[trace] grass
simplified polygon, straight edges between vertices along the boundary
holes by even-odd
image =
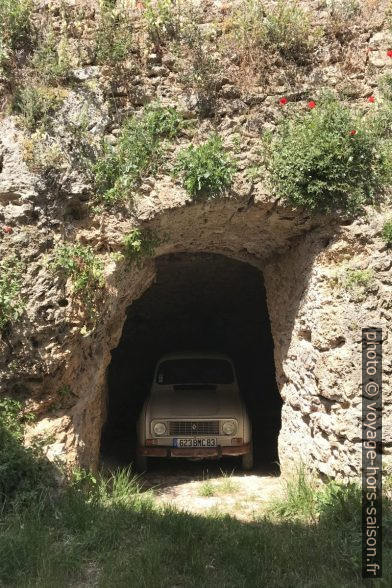
[[[295,475],[285,480],[285,493],[284,498],[273,502],[272,511],[280,518],[288,520],[305,520],[311,522],[316,521],[317,509],[317,489],[316,482],[308,476],[303,468],[299,468]]]
[[[4,331],[7,327],[19,318],[23,312],[25,304],[21,293],[23,278],[23,265],[20,260],[14,257],[7,257],[0,261],[0,332]]]
[[[234,471],[230,473],[224,472],[221,468],[221,473],[222,477],[219,479],[214,481],[209,479],[205,480],[201,485],[199,489],[199,495],[202,496],[207,497],[223,495],[229,495],[238,492],[240,488],[240,484],[237,480],[233,479]]]
[[[361,527],[360,492],[356,484],[344,485],[331,482],[324,487],[312,485],[304,472],[292,478],[286,495],[273,510],[261,513],[253,523],[244,523],[212,509],[204,516],[196,516],[156,502],[152,493],[142,491],[139,478],[134,476],[131,470],[118,470],[109,478],[79,470],[74,471],[67,484],[58,487],[53,483],[55,466],[49,464],[38,447],[34,449],[23,447],[22,442],[25,420],[29,417],[15,400],[0,401],[0,585],[16,588],[67,587],[71,585],[164,588],[179,586],[190,588],[208,585],[239,587],[267,586],[274,588],[285,586],[329,587],[334,586],[356,587],[361,584],[360,551]],[[373,582],[372,587],[389,586],[392,579],[392,538],[386,531],[392,523],[391,503],[386,494],[384,505],[384,582]]]
[[[205,497],[210,497],[215,495],[215,487],[212,481],[210,480],[206,480],[200,487],[199,491],[199,495]]]
[[[294,520],[286,515],[267,515],[253,523],[243,523],[214,511],[203,517],[156,505],[151,494],[141,492],[138,480],[128,471],[119,471],[110,479],[79,475],[73,485],[56,495],[45,493],[27,507],[15,504],[0,521],[0,581],[6,586],[20,587],[67,586],[71,584],[168,588],[173,586],[196,587],[207,584],[231,587],[256,585],[274,587],[301,585],[327,587],[334,586],[357,587],[360,583],[360,514],[357,490],[337,485],[320,494],[318,519],[311,524],[301,512]],[[378,586],[387,585],[392,572],[392,563],[390,555],[391,537],[384,533],[384,583],[372,584]],[[391,516],[390,505],[385,505],[384,520],[387,525]],[[284,512],[291,512],[295,506],[291,505]]]

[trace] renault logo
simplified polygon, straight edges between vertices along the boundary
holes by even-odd
[[[192,426],[192,430],[195,431],[196,431],[197,427],[196,423],[193,423]]]

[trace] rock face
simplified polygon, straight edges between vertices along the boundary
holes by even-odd
[[[356,35],[343,44],[331,37],[320,46],[315,63],[298,66],[293,79],[286,76],[283,62],[272,64],[268,80],[244,84],[236,76],[236,55],[230,55],[224,79],[222,66],[212,114],[200,114],[197,93],[182,84],[177,57],[164,47],[158,52],[150,45],[145,56],[135,56],[135,64],[127,62],[119,73],[108,72],[108,67],[85,62],[74,69],[74,84],[54,124],[55,132],[45,138],[49,146],[55,143],[62,154],[60,163],[29,168],[26,163],[26,150],[32,137],[21,129],[16,116],[5,117],[1,124],[0,221],[0,256],[17,255],[25,265],[23,288],[25,307],[23,315],[9,326],[0,339],[0,394],[21,396],[38,417],[28,436],[40,435],[45,440],[48,456],[72,466],[98,467],[101,430],[107,414],[107,370],[113,349],[118,345],[128,308],[149,288],[155,277],[155,259],[162,255],[190,252],[218,253],[256,266],[264,276],[273,339],[277,383],[283,401],[282,424],[279,439],[279,460],[284,471],[300,458],[320,475],[347,478],[359,475],[361,464],[361,328],[372,326],[384,328],[384,450],[386,462],[392,457],[391,341],[387,331],[391,322],[392,258],[380,235],[389,211],[369,209],[366,216],[356,220],[316,216],[294,210],[273,198],[263,173],[253,176],[248,173],[259,159],[261,131],[273,130],[281,113],[279,99],[283,94],[300,105],[326,87],[351,86],[350,101],[362,103],[375,89],[380,71],[389,71],[392,61],[384,57],[390,42],[388,35],[380,33],[385,17],[381,3],[372,20],[356,22]],[[213,129],[220,133],[228,150],[241,138],[235,156],[239,171],[232,189],[217,199],[194,203],[166,169],[144,180],[130,206],[96,208],[91,180],[77,165],[77,141],[69,129],[78,125],[77,111],[88,112],[89,144],[92,150],[104,136],[114,145],[118,138],[118,116],[134,113],[153,98],[177,107],[198,130],[185,132],[169,149],[173,154],[182,146],[205,139]],[[85,310],[72,295],[70,286],[50,271],[54,245],[59,239],[91,246],[105,265],[105,286],[94,327],[87,330]],[[137,266],[119,257],[123,237],[136,227],[152,230],[162,238],[153,255]],[[205,34],[219,22],[223,31],[225,7],[210,3],[204,12]],[[345,277],[352,270],[366,271],[369,278],[363,285],[348,286]],[[320,10],[320,23],[326,15]]]

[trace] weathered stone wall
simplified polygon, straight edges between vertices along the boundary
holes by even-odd
[[[218,63],[213,110],[207,117],[200,112],[197,92],[183,82],[183,62],[165,45],[159,53],[145,39],[120,69],[94,65],[87,50],[73,71],[74,80],[52,130],[42,143],[59,145],[64,156],[58,168],[30,169],[25,160],[29,137],[14,115],[5,117],[1,124],[0,224],[13,232],[0,231],[0,256],[16,253],[27,264],[24,282],[25,313],[0,339],[0,393],[21,396],[36,413],[38,421],[32,432],[47,435],[48,454],[64,461],[93,467],[97,464],[101,426],[104,420],[106,397],[106,373],[111,351],[119,341],[127,307],[147,289],[154,277],[154,259],[146,260],[142,269],[112,257],[121,249],[121,240],[134,226],[150,227],[166,238],[155,254],[202,251],[220,253],[258,266],[264,272],[274,343],[278,385],[284,402],[279,447],[280,461],[286,470],[299,456],[319,473],[345,477],[359,473],[360,379],[360,328],[371,325],[384,327],[385,426],[385,455],[391,454],[391,359],[388,329],[391,318],[391,256],[379,234],[388,211],[368,210],[368,216],[355,221],[313,216],[291,209],[272,197],[263,172],[252,179],[247,170],[259,162],[260,133],[274,129],[283,112],[278,98],[287,96],[294,110],[303,108],[326,87],[342,92],[347,103],[366,107],[366,98],[373,93],[379,101],[378,76],[389,71],[392,61],[385,55],[392,42],[386,19],[387,2],[364,3],[364,16],[353,21],[349,33],[342,39],[328,31],[307,63],[300,65],[275,56],[257,76],[225,44],[227,5],[206,1],[200,26],[206,34],[206,51],[213,51]],[[115,144],[119,129],[119,118],[133,113],[152,100],[175,106],[193,125],[170,147],[172,159],[179,148],[205,139],[213,129],[221,134],[239,169],[232,190],[217,200],[194,204],[166,169],[145,180],[130,205],[94,210],[94,192],[88,177],[75,165],[75,138],[71,130],[81,110],[88,109],[90,144],[98,145],[103,136]],[[59,239],[90,244],[105,263],[106,288],[99,305],[99,318],[95,330],[83,334],[85,316],[70,295],[70,284],[65,285],[48,270],[55,242]],[[373,280],[366,288],[346,289],[344,279],[345,271],[356,268],[371,270]],[[328,15],[324,3],[310,3],[318,23],[325,24]],[[96,5],[92,3],[83,22],[95,27]],[[60,30],[61,14],[54,10],[52,14]],[[233,148],[238,135],[241,147]],[[70,390],[64,399],[61,390]]]
[[[361,462],[361,328],[373,326],[382,327],[384,339],[383,348],[384,416],[383,435],[385,462],[390,461],[391,449],[391,342],[388,332],[391,319],[391,256],[379,236],[384,216],[370,210],[368,218],[341,228],[332,239],[326,238],[325,232],[316,231],[302,239],[299,245],[270,263],[265,270],[266,284],[275,349],[275,357],[278,382],[283,400],[282,429],[279,439],[279,453],[283,469],[299,458],[326,475],[347,477],[359,474]],[[366,288],[346,289],[338,279],[349,267],[372,272],[375,280]]]

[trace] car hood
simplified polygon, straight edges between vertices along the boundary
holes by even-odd
[[[218,390],[214,391],[208,390],[166,390],[164,391],[154,392],[150,395],[149,402],[149,410],[151,420],[158,418],[177,418],[224,417],[238,417],[242,416],[242,402],[237,392],[230,390]]]

